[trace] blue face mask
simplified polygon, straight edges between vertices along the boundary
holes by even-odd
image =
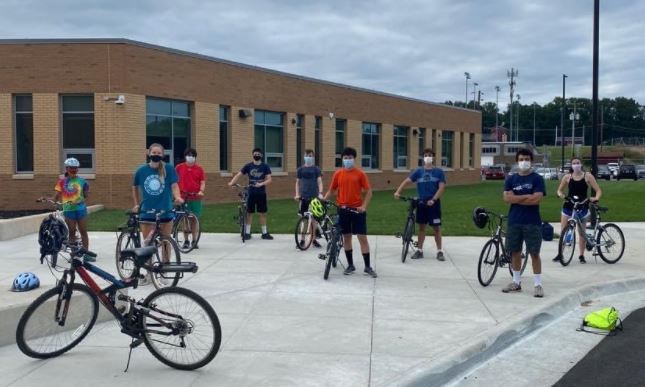
[[[343,164],[343,167],[349,169],[353,167],[354,165],[354,159],[344,159],[342,160]]]
[[[313,165],[314,161],[314,158],[310,156],[306,156],[305,155],[304,160],[305,165]]]

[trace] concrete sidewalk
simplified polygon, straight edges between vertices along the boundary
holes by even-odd
[[[426,248],[426,259],[400,262],[400,240],[390,236],[370,236],[373,265],[380,277],[373,279],[362,274],[362,259],[355,253],[357,274],[343,277],[341,268],[333,269],[328,282],[322,279],[323,261],[317,259],[318,249],[296,251],[292,235],[277,236],[273,242],[255,238],[243,245],[235,234],[204,234],[199,249],[181,258],[199,263],[199,272],[182,280],[179,285],[195,290],[211,302],[222,323],[223,338],[220,352],[209,365],[195,372],[179,372],[164,365],[152,357],[142,345],[133,352],[130,370],[124,375],[130,339],[120,333],[114,322],[99,324],[79,346],[62,356],[44,362],[26,358],[13,343],[0,348],[1,386],[74,385],[116,386],[132,384],[162,386],[321,386],[439,385],[450,381],[475,365],[493,356],[527,334],[549,323],[561,312],[571,310],[582,301],[606,294],[645,289],[645,261],[639,257],[645,249],[644,223],[620,223],[626,238],[626,253],[617,265],[609,265],[586,254],[590,264],[580,266],[576,259],[566,268],[550,261],[557,251],[557,241],[543,243],[543,265],[544,299],[533,298],[530,268],[525,276],[525,291],[520,294],[501,294],[501,288],[511,280],[507,270],[500,270],[490,287],[482,288],[476,278],[477,258],[486,238],[466,237],[444,237],[447,262],[435,261],[433,250]],[[56,281],[45,265],[39,265],[36,235],[0,242],[3,263],[0,275],[0,289],[8,289],[15,273],[34,270],[46,287]],[[15,331],[15,323],[10,323],[39,292],[20,294],[2,291],[0,295],[0,319],[7,327],[0,326],[0,339],[10,340]],[[91,233],[91,249],[99,253],[98,265],[114,273],[115,233]],[[137,290],[143,296],[153,289],[145,287]]]

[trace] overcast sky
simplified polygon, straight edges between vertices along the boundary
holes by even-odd
[[[203,1],[175,0],[96,1],[92,0],[1,0],[0,5],[0,38],[127,38],[320,79],[437,102],[466,99],[465,71],[471,74],[469,93],[472,99],[472,81],[479,83],[485,101],[495,101],[495,85],[500,85],[499,102],[502,109],[509,101],[507,71],[511,67],[519,69],[516,91],[525,105],[534,101],[543,104],[562,94],[562,74],[567,73],[567,97],[592,97],[593,0],[389,0],[348,1],[268,0]],[[600,97],[627,96],[645,104],[645,22],[645,1],[606,0],[601,2],[600,37]]]

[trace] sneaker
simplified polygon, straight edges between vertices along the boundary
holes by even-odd
[[[441,251],[439,251],[436,256],[436,259],[439,261],[445,261],[444,253]]]
[[[195,249],[199,249],[199,247],[196,242],[192,242],[192,248]]]
[[[265,240],[272,240],[275,238],[272,236],[267,232],[267,233],[262,234],[261,238]]]
[[[315,239],[313,242],[313,246],[317,248],[321,248],[320,242],[319,244]]]
[[[585,257],[582,255],[579,256],[579,261],[581,264],[585,264],[587,263]]]
[[[558,262],[562,261],[563,257],[562,255],[557,255],[556,257],[551,260],[554,262]]]
[[[87,262],[94,262],[96,261],[96,257],[91,256],[87,254],[86,253],[83,257],[83,260]]]
[[[543,289],[541,285],[538,285],[534,287],[534,297],[539,298],[540,298],[544,297],[544,293]]]
[[[355,268],[353,265],[349,265],[344,271],[344,275],[350,275],[354,273],[356,269]]]
[[[411,257],[411,259],[420,259],[424,258],[423,252],[420,250],[416,250]]]
[[[521,285],[514,282],[512,282],[504,288],[503,287],[502,292],[506,293],[517,292],[521,292]]]
[[[183,244],[183,249],[187,249],[190,248],[190,243],[187,239]]]
[[[365,267],[364,272],[364,274],[371,276],[373,278],[377,278],[377,273],[370,267]]]
[[[244,240],[250,240],[252,238],[251,234],[244,234]]]

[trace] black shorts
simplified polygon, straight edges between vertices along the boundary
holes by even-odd
[[[302,215],[309,210],[308,208],[312,198],[308,198],[310,199],[300,199],[299,212],[297,212],[301,215]]]
[[[340,209],[338,211],[339,217],[338,221],[341,229],[341,234],[367,235],[366,213],[357,213],[346,210]]]
[[[416,223],[421,224],[427,224],[433,226],[441,226],[441,208],[440,201],[436,201],[432,206],[423,205],[419,204],[417,208],[416,219]],[[423,203],[427,203],[427,199],[426,201]]]
[[[268,209],[267,202],[267,198],[266,193],[251,193],[248,198],[247,203],[247,209],[248,213],[256,213],[254,212],[262,213],[266,213]]]

